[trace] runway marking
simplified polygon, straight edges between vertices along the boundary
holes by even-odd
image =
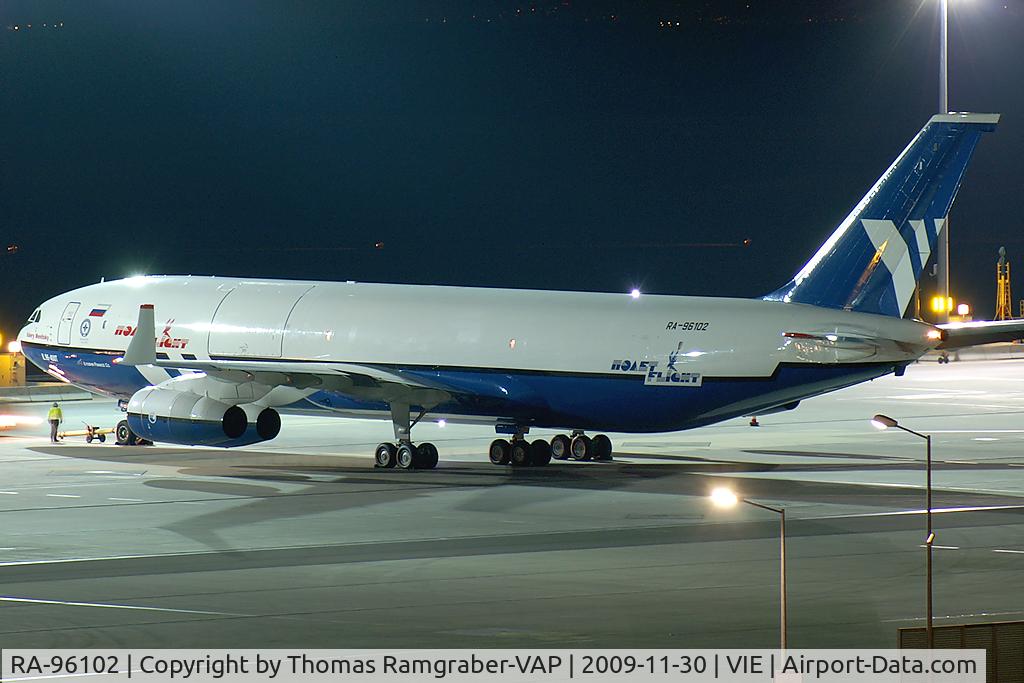
[[[80,498],[80,495],[62,494],[44,494],[48,497],[74,498]]]
[[[224,616],[242,616],[231,613],[199,610],[194,610],[127,605],[53,600],[23,598],[8,596],[0,596],[0,602],[4,602],[68,606],[133,610],[193,614],[200,614]]]
[[[958,546],[949,546],[933,544],[931,548],[938,549],[943,549],[958,550],[961,548]],[[922,544],[918,546],[921,548],[926,548],[929,546]]]
[[[146,502],[142,499],[126,498],[121,498],[111,497],[107,499],[111,501],[132,502]]]
[[[997,549],[995,549],[991,552],[999,553],[1014,554],[1024,554],[1024,550]]]
[[[18,495],[19,493],[20,492],[14,491],[0,491],[0,495]]]

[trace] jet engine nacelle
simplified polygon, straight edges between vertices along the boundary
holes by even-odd
[[[129,401],[127,415],[129,427],[139,437],[150,441],[186,445],[203,445],[225,447],[243,446],[272,439],[278,435],[281,423],[279,414],[272,408],[248,411],[237,405],[231,405],[192,393],[156,387],[147,387],[135,393]],[[255,413],[255,424],[250,423],[247,413]]]

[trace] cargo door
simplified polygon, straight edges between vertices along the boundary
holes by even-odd
[[[74,323],[75,317],[80,306],[80,302],[71,302],[66,305],[58,325],[58,344],[66,345],[70,345],[71,341],[71,335]]]
[[[281,358],[282,350],[288,317],[296,303],[315,286],[301,283],[263,282],[241,283],[225,296],[214,314],[209,337],[209,355],[216,356],[260,358]]]

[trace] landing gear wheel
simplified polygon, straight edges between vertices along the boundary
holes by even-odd
[[[397,450],[393,444],[389,443],[382,443],[377,446],[375,453],[375,467],[380,468],[391,468],[395,467]]]
[[[415,466],[422,469],[432,469],[436,467],[439,458],[437,449],[433,444],[428,442],[419,445],[416,450],[417,460]]]
[[[591,445],[593,450],[592,459],[596,461],[612,461],[612,442],[605,434],[599,434],[593,437]]]
[[[511,446],[507,440],[503,439],[495,439],[491,444],[489,450],[489,458],[493,465],[508,465],[511,459]]]
[[[411,443],[403,442],[397,447],[396,456],[396,464],[399,469],[412,469],[417,460],[416,453],[416,449]]]
[[[570,446],[570,458],[577,461],[590,460],[593,454],[592,440],[584,434],[579,434],[573,437]]]
[[[564,460],[569,458],[571,442],[568,436],[560,434],[551,439],[550,448],[550,454],[552,458],[559,460]]]
[[[541,439],[537,439],[530,444],[530,456],[531,464],[538,466],[545,466],[549,464],[552,458],[551,447],[549,443]]]
[[[118,445],[135,445],[135,435],[129,426],[127,420],[122,420],[114,429],[114,439],[117,441]]]
[[[518,439],[511,443],[510,452],[511,465],[519,467],[531,465],[530,448],[529,443],[522,439]]]

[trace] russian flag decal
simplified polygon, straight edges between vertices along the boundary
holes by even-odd
[[[102,305],[93,308],[89,314],[89,317],[103,317],[109,308],[109,305]]]

